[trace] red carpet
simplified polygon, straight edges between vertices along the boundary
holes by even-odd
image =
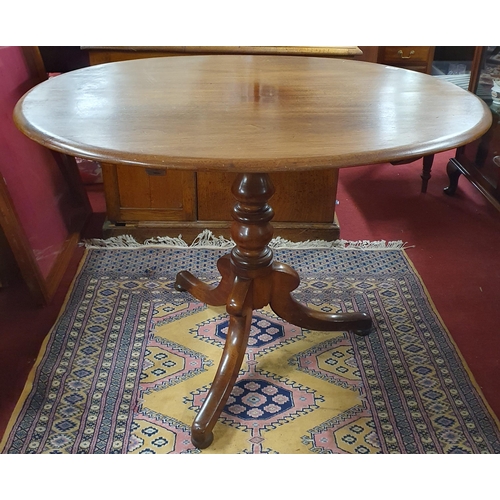
[[[41,308],[33,303],[28,289],[21,279],[7,287],[0,289],[0,436],[4,432],[10,416],[21,393],[28,375],[36,359],[42,342],[57,318],[68,289],[71,283],[83,253],[83,248],[77,248],[59,287],[50,305]],[[89,199],[95,212],[88,224],[86,230],[86,237],[101,237],[101,230],[104,217],[105,206],[101,189],[90,185]]]
[[[447,197],[441,192],[448,182],[445,172],[446,162],[454,153],[444,153],[436,157],[427,193],[420,193],[421,161],[404,166],[383,165],[344,169],[340,174],[337,212],[341,229],[341,238],[349,240],[402,240],[413,246],[406,251],[426,285],[439,313],[464,357],[494,412],[500,416],[500,392],[497,387],[500,376],[500,312],[498,307],[500,276],[500,215],[465,179],[461,179],[456,197]],[[41,343],[56,318],[82,253],[80,248],[76,253],[52,304],[45,308],[38,308],[32,304],[26,288],[21,282],[0,290],[0,435],[4,431]],[[102,195],[93,188],[90,194],[95,213],[86,231],[85,237],[100,237],[104,207]]]
[[[444,195],[442,189],[447,186],[446,163],[453,153],[442,153],[435,158],[432,174],[426,194],[420,192],[421,182],[419,177],[422,165],[421,160],[408,165],[398,166],[387,165],[345,169],[340,172],[337,213],[343,239],[390,240],[400,239],[412,246],[407,253],[424,282],[444,322],[496,415],[500,415],[500,307],[500,215],[465,178],[461,178],[454,198]]]

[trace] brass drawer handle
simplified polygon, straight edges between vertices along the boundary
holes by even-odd
[[[399,50],[397,54],[399,55],[401,59],[410,59],[412,55],[416,54],[415,53],[415,51],[411,49],[408,56],[404,56],[402,50]]]

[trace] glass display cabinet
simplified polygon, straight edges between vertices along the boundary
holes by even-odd
[[[456,191],[459,179],[462,174],[469,179],[490,202],[500,210],[500,47],[477,47],[471,71],[469,90],[473,92],[487,103],[493,115],[493,122],[489,131],[479,139],[467,145],[457,149],[456,156],[449,161],[447,168],[450,184],[445,190],[446,194],[453,195]]]
[[[469,89],[470,80],[476,47],[472,46],[437,46],[434,51],[434,55],[430,74],[435,77],[450,82],[467,90]]]

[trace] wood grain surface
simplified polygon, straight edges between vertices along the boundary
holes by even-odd
[[[90,51],[115,52],[158,53],[175,55],[180,54],[240,54],[263,55],[293,55],[306,56],[329,57],[345,57],[358,56],[363,53],[359,47],[355,46],[82,46],[81,49]]]
[[[68,154],[110,163],[182,169],[245,172],[263,172],[344,167],[410,159],[457,147],[472,141],[487,131],[491,123],[491,114],[485,104],[475,96],[450,83],[408,70],[359,61],[292,56],[207,55],[133,60],[100,65],[67,73],[42,83],[23,97],[16,107],[14,115],[17,126],[29,137],[48,147]]]

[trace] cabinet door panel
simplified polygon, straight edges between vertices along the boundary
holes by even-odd
[[[299,172],[284,172],[274,173],[270,175],[276,191],[270,201],[275,213],[273,220],[277,222],[333,222],[334,218],[338,173],[336,169],[331,170]],[[235,202],[229,189],[237,174],[225,173],[199,172],[197,176],[198,220],[205,220],[224,221],[231,220],[231,210]]]
[[[108,216],[113,222],[175,220],[196,220],[196,173],[188,171],[154,169],[107,164],[102,164]]]
[[[151,208],[149,178],[144,174],[144,169],[116,166],[117,180],[120,204],[120,207],[125,208]]]
[[[120,192],[120,201],[122,207],[133,208],[158,208],[162,209],[166,208],[179,209],[183,207],[183,192],[181,188],[183,181],[184,173],[180,171],[142,168],[132,168],[129,166],[117,166],[118,188]]]

